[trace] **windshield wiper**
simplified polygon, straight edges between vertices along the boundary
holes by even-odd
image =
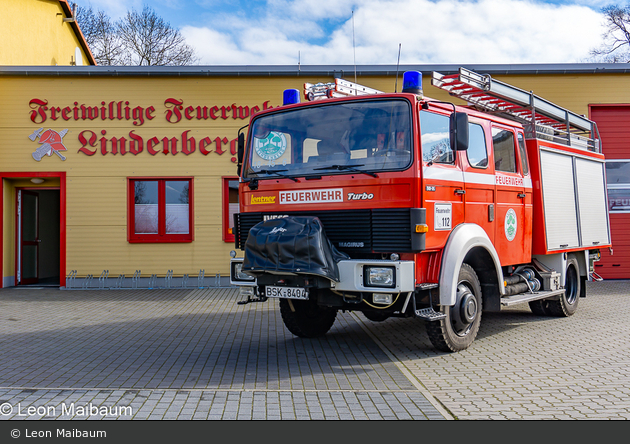
[[[324,167],[316,168],[312,170],[318,170],[335,169],[341,171],[348,171],[360,173],[368,175],[375,178],[379,178],[377,174],[372,172],[362,170],[357,168],[365,165],[362,164],[352,166],[348,165],[333,165]]]
[[[253,173],[258,174],[272,174],[279,177],[289,179],[295,182],[298,182],[298,179],[294,177],[291,177],[287,175],[283,174],[281,174],[281,172],[288,171],[287,169],[273,170],[261,169],[263,170],[256,171]],[[258,179],[260,179],[259,176]]]

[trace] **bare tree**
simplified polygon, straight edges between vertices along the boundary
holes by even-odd
[[[91,51],[98,65],[121,65],[124,51],[120,39],[116,33],[115,27],[110,18],[104,11],[100,10],[94,11],[91,6],[87,7],[77,6],[76,13],[76,19]]]
[[[592,49],[590,53],[593,59],[598,61],[620,63],[630,62],[630,4],[624,7],[620,7],[616,5],[611,5],[601,9],[605,16],[605,20],[606,30],[603,35],[604,43],[598,48]]]
[[[155,13],[153,9],[145,5],[141,12],[133,10],[127,12],[126,16],[113,23],[107,14],[101,10],[94,11],[91,6],[87,7],[77,6],[76,18],[98,65],[156,66],[175,65],[179,66],[197,63],[198,59],[192,47],[188,45],[178,29],[174,28]]]
[[[122,61],[124,65],[150,66],[155,65],[161,66],[168,65],[187,65],[196,63],[198,59],[195,55],[193,48],[186,44],[185,40],[180,31],[158,16],[153,9],[145,5],[140,13],[135,10],[127,12],[126,16],[116,23],[116,32],[125,50]]]

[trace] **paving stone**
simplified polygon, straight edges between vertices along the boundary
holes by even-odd
[[[377,323],[366,320],[360,313],[340,313],[329,335],[315,339],[296,338],[283,327],[276,300],[240,306],[235,289],[101,291],[97,290],[0,289],[0,402],[23,407],[55,407],[55,414],[23,416],[1,413],[0,419],[72,419],[314,420],[443,420],[452,414],[459,419],[630,419],[630,374],[630,281],[588,282],[589,297],[581,300],[577,314],[566,319],[534,316],[526,305],[484,314],[478,338],[469,349],[452,355],[434,351],[419,320],[392,319]],[[61,403],[133,410],[116,415],[69,415],[61,411]]]

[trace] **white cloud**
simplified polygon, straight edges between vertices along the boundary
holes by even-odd
[[[401,63],[546,63],[579,62],[586,58],[590,49],[599,45],[601,40],[603,16],[593,9],[578,5],[555,5],[525,0],[384,0],[296,0],[273,0],[268,3],[265,16],[252,18],[225,16],[214,22],[222,24],[213,29],[208,28],[182,27],[182,33],[197,50],[201,64],[296,64],[299,50],[302,64],[354,64],[351,12],[354,8],[354,21],[357,64],[396,64],[398,45],[402,43]],[[332,21],[339,24],[332,30],[327,27]]]

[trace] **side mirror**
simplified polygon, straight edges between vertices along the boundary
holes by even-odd
[[[455,112],[450,115],[450,135],[451,149],[454,151],[462,151],[468,149],[469,141],[468,116],[466,113],[460,112]]]
[[[238,135],[237,154],[237,175],[240,176],[241,172],[242,165],[244,153],[245,143],[245,137],[244,133],[239,133]]]

